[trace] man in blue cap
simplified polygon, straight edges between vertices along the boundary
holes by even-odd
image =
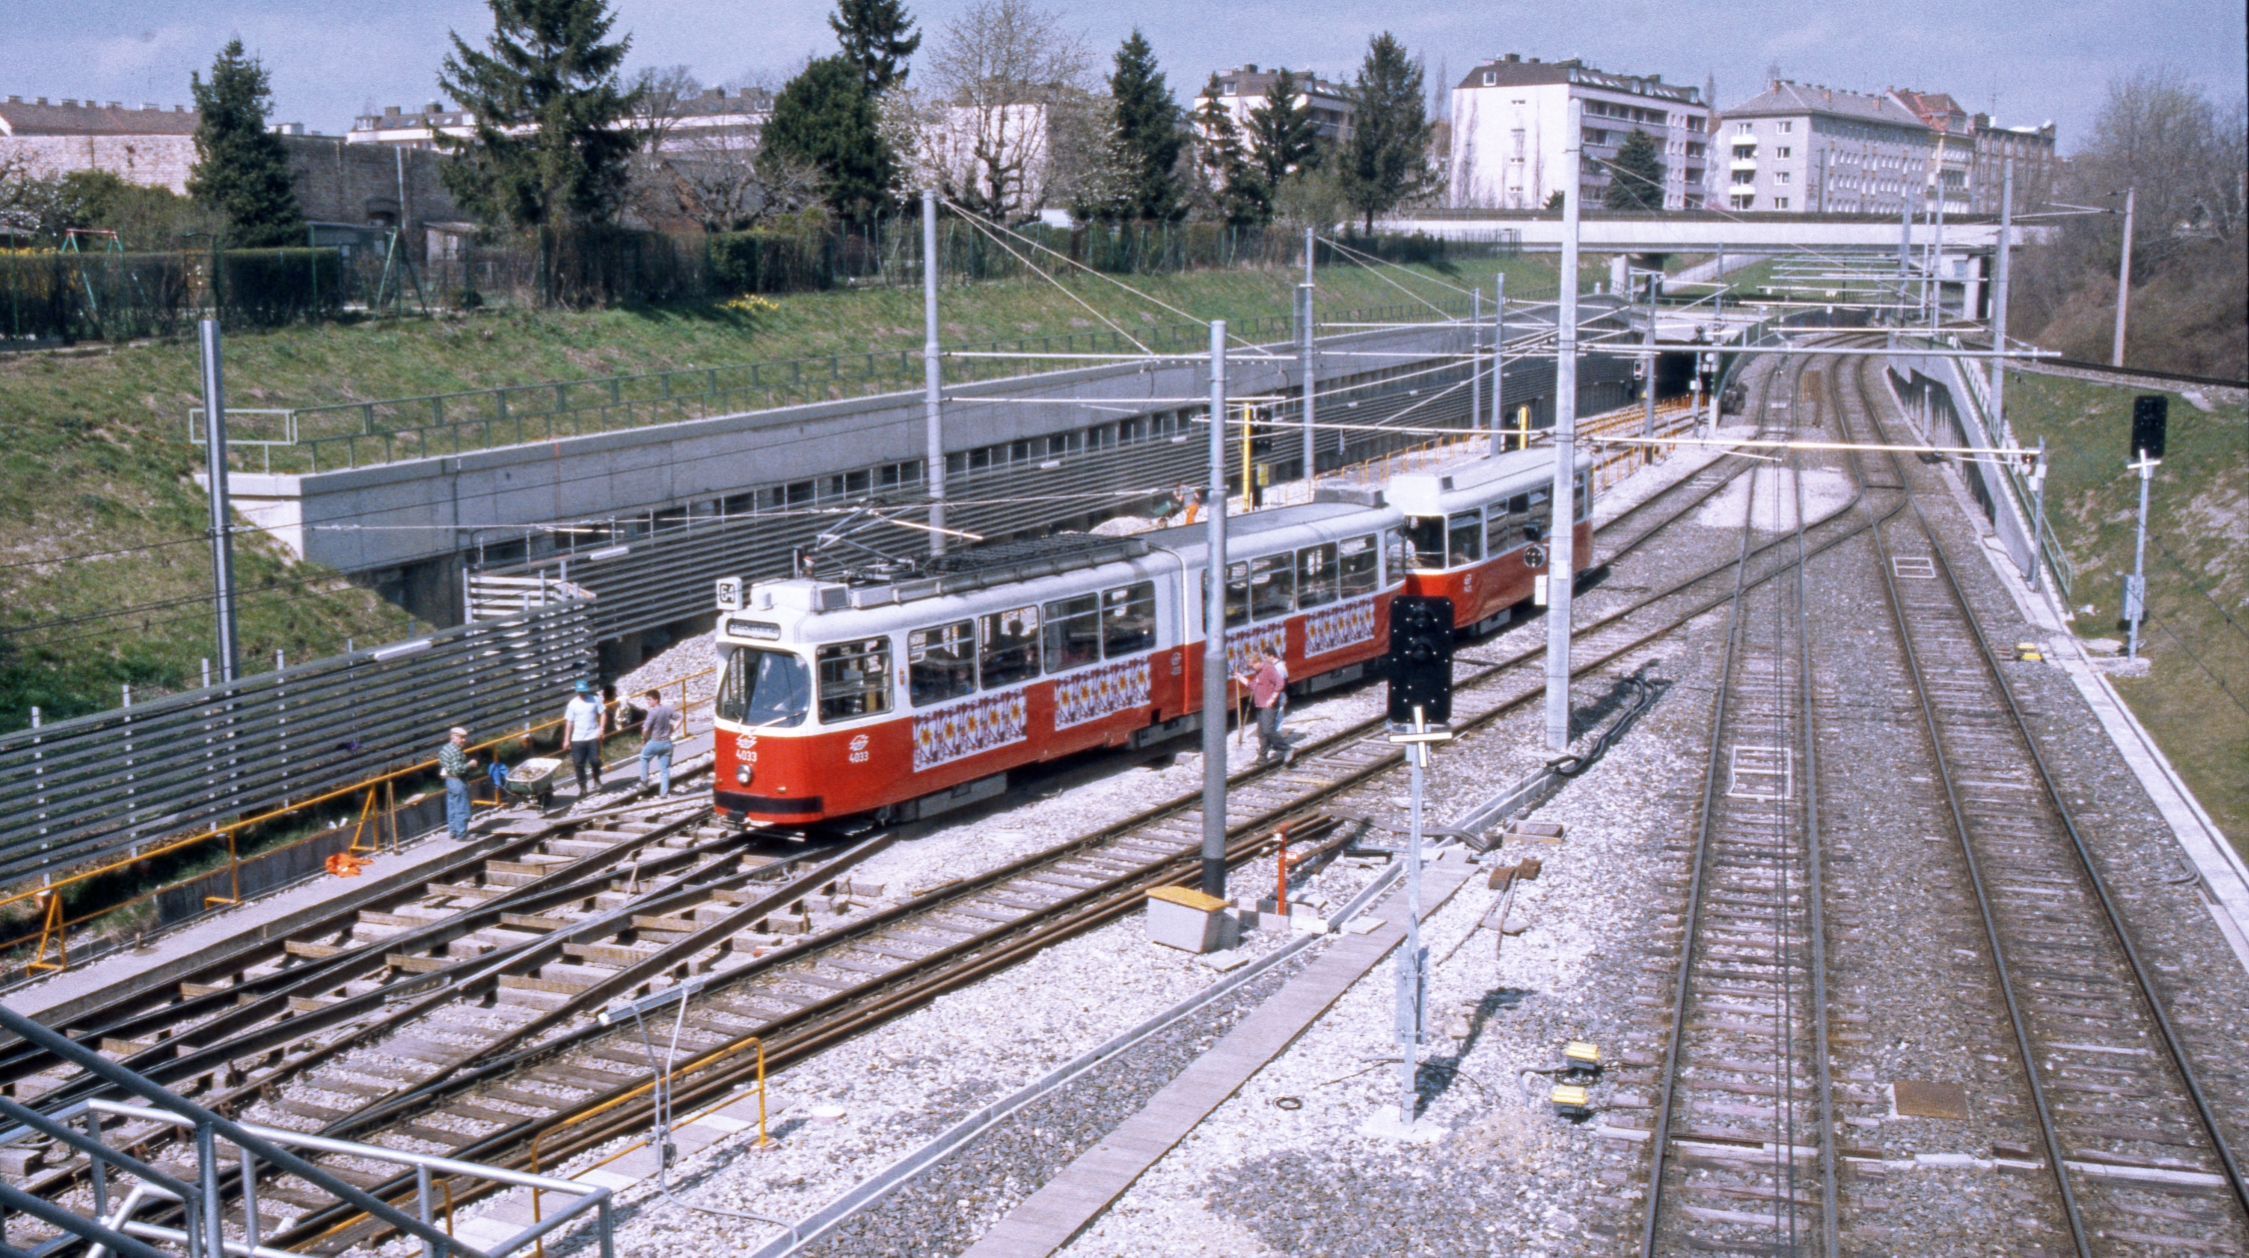
[[[601,789],[601,744],[606,731],[606,713],[600,695],[587,680],[581,679],[575,683],[575,695],[566,706],[563,716],[563,724],[581,800],[589,798],[588,781],[589,772],[595,790]]]

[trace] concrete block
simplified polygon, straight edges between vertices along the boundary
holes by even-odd
[[[1226,924],[1226,901],[1190,889],[1175,887],[1160,887],[1148,892],[1148,933],[1150,941],[1198,954],[1209,952],[1222,946]]]

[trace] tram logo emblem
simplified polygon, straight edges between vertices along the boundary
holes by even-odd
[[[736,735],[735,745],[739,751],[751,751],[756,747],[757,739],[755,735],[745,733]]]
[[[850,754],[848,758],[850,763],[863,763],[868,761],[870,757],[868,750],[869,736],[864,732],[853,737],[848,744]]]

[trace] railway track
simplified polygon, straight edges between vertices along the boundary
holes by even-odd
[[[2245,1123],[2238,1045],[2182,1031],[2054,782],[2006,674],[2010,665],[1981,629],[1916,495],[1927,470],[1855,453],[1847,459],[1868,533],[1825,578],[1880,590],[1898,662],[1855,657],[1846,666],[1903,702],[1868,714],[1842,712],[1832,658],[1814,668],[1804,564],[1793,589],[1743,590],[1733,605],[1696,834],[1679,847],[1687,865],[1678,961],[1664,999],[1665,1034],[1639,1252],[1835,1254],[1870,1244],[1935,1252],[2118,1254],[2237,1253],[2249,1248],[2241,1181],[2229,1147]],[[1926,826],[1950,846],[1900,855],[1898,832],[1867,825],[1870,788],[1896,777],[1864,778],[1847,737],[1855,722],[1895,752],[1886,770],[1936,787]],[[1832,415],[1844,439],[1890,440],[1861,361],[1808,359],[1794,368],[1799,419]],[[1962,1208],[1981,1189],[1957,1184],[1940,1227],[1885,1227],[1913,1210],[1883,1178],[1900,1165],[1922,1175],[1994,1171],[1994,1209]],[[1928,897],[1928,919],[1880,921],[1873,907],[1896,908],[1900,874],[1946,885],[1953,869],[1972,894]],[[1868,983],[1867,934],[1912,952],[1907,985]],[[1894,1049],[1915,1034],[1990,1047],[1952,1061],[1903,1061]],[[1944,1131],[1988,1147],[1926,1155],[1904,1117],[1942,1118]],[[1958,1002],[1939,1014],[1926,1009],[1935,982],[1958,986]],[[1876,1085],[1911,1075],[1963,1081]]]
[[[729,1093],[755,1071],[755,1045],[776,1068],[1137,906],[1147,888],[1192,876],[1200,828],[1199,797],[1184,796],[1060,848],[900,900],[843,875],[885,839],[879,836],[820,863],[751,852],[739,837],[712,832],[706,810],[652,805],[643,821],[588,835],[584,819],[542,829],[424,889],[419,912],[365,908],[285,942],[275,955],[221,983],[193,984],[169,1008],[123,1010],[92,1033],[128,1062],[190,1080],[210,1102],[275,1125],[483,1160],[554,1164],[646,1125],[650,1070],[638,1042],[588,1016],[605,1001],[698,976],[674,1097],[681,1106]],[[1325,739],[1289,768],[1239,775],[1228,805],[1235,860],[1249,859],[1281,820],[1318,828],[1320,803],[1401,763],[1376,720]],[[1734,567],[1723,563],[1596,621],[1579,673],[1594,671],[1700,614],[1693,603]],[[295,1212],[260,1227],[277,1242],[331,1251],[365,1238],[364,1224],[305,1184],[284,1178],[260,1193],[261,1205]],[[1538,695],[1537,649],[1485,663],[1464,681],[1459,728],[1481,726]],[[1635,522],[1614,553],[1630,553],[1725,487],[1734,472],[1693,476],[1610,522]],[[1760,550],[1759,584],[1783,569]],[[67,1163],[49,1190],[68,1188]]]
[[[1916,499],[1911,513],[1874,532],[1876,555],[1926,737],[1929,756],[1974,894],[1975,913],[2023,1068],[2023,1082],[2038,1120],[2039,1148],[2007,1151],[2052,1173],[2071,1244],[2079,1254],[2249,1253],[2249,1196],[2235,1152],[2246,1115],[2238,1044],[2184,1034],[2114,888],[2093,857],[2028,724],[2002,657],[1978,621],[1936,531]],[[1842,409],[1878,439],[1891,439],[1861,368]],[[2228,1076],[2215,1094],[2202,1076],[2212,1066]],[[1908,471],[1894,452],[1886,460],[1902,481]]]

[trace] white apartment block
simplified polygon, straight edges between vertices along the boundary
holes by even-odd
[[[1754,211],[1899,214],[1909,201],[1917,213],[1931,207],[1930,188],[1941,181],[1950,192],[1952,180],[1943,173],[1957,166],[1963,177],[1973,155],[1972,141],[1956,153],[1949,143],[1943,165],[1936,163],[1938,134],[1893,95],[1877,96],[1779,80],[1764,93],[1723,112],[1723,140],[1727,149],[1726,209]],[[1947,212],[1964,213],[1968,207],[1963,183],[1957,204],[1948,197]]]
[[[1715,194],[1709,148],[1712,111],[1698,88],[1664,83],[1659,76],[1614,75],[1584,66],[1580,60],[1545,62],[1511,53],[1473,67],[1453,88],[1447,204],[1458,208],[1540,209],[1570,178],[1566,157],[1568,101],[1581,101],[1582,153],[1578,178],[1583,206],[1597,207],[1611,181],[1609,163],[1632,131],[1643,131],[1658,143],[1665,174],[1664,209],[1702,209]]]
[[[1301,105],[1309,106],[1317,133],[1323,143],[1335,144],[1351,139],[1356,109],[1346,85],[1322,79],[1309,71],[1294,75]],[[1246,146],[1250,112],[1266,106],[1280,70],[1261,70],[1257,64],[1246,64],[1240,67],[1216,72],[1217,99],[1230,118]],[[1198,112],[1211,98],[1207,82],[1193,106]]]
[[[691,151],[713,140],[742,138],[753,144],[772,110],[772,96],[758,89],[735,90],[712,88],[670,104],[662,145],[663,151]],[[345,138],[352,144],[377,144],[409,149],[434,149],[439,136],[473,140],[477,118],[471,111],[446,109],[432,101],[418,111],[409,113],[388,105],[381,114],[359,115]],[[622,121],[621,126],[646,126],[648,119],[636,117]],[[511,129],[516,134],[528,134],[536,128],[525,126]]]

